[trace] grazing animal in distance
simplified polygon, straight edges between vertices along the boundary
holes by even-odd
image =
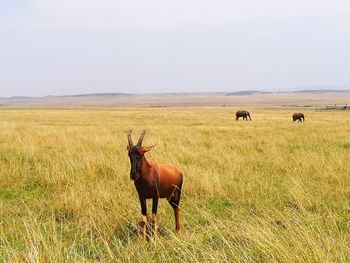
[[[305,121],[305,117],[303,113],[294,113],[292,117],[293,118],[293,122],[298,120],[298,122],[302,122]]]
[[[237,111],[236,114],[236,120],[239,120],[240,116],[241,117],[247,121],[249,119],[247,118],[248,116],[250,120],[252,120],[249,112],[247,111]]]
[[[145,153],[151,150],[155,145],[148,147],[143,147],[142,142],[146,132],[144,129],[136,145],[134,145],[131,136],[131,130],[129,130],[127,135],[128,139],[128,144],[127,148],[131,166],[130,173],[130,179],[133,180],[138,194],[141,206],[142,222],[142,239],[146,239],[147,215],[147,210],[146,199],[152,199],[152,221],[154,228],[154,236],[156,236],[156,226],[158,202],[159,198],[166,198],[169,203],[172,207],[174,211],[175,221],[175,227],[178,234],[180,232],[179,205],[183,180],[183,174],[176,166],[169,164],[157,164],[153,159],[145,158]]]

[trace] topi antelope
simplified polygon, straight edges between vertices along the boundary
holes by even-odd
[[[146,199],[153,199],[152,208],[152,222],[154,226],[154,236],[156,236],[156,219],[158,203],[159,198],[166,198],[167,200],[173,208],[175,217],[175,225],[177,233],[180,233],[179,210],[179,204],[183,179],[183,174],[176,166],[169,164],[158,164],[153,160],[149,158],[145,158],[144,154],[153,148],[155,145],[148,147],[143,147],[142,142],[146,132],[144,129],[136,145],[133,144],[131,136],[131,130],[129,130],[127,135],[128,139],[128,144],[127,148],[131,166],[130,175],[130,179],[134,181],[134,184],[138,193],[139,199],[141,205],[142,221],[142,238],[146,239],[147,212]]]

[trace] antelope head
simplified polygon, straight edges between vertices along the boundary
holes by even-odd
[[[127,148],[131,166],[130,173],[130,179],[132,180],[136,180],[139,178],[142,165],[143,158],[145,153],[152,149],[155,145],[148,147],[144,147],[142,146],[142,142],[146,132],[146,130],[143,130],[136,145],[134,145],[132,140],[131,135],[132,130],[129,130],[127,135],[128,139],[128,144]]]

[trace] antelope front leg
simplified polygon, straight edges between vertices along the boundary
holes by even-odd
[[[139,199],[140,199],[141,208],[142,218],[142,239],[144,240],[146,239],[146,235],[147,219],[147,212],[146,199],[140,197]]]
[[[157,236],[157,214],[158,200],[160,199],[156,198],[153,198],[152,207],[152,217],[153,229],[153,233],[155,239]]]

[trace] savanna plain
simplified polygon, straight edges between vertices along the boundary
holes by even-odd
[[[350,111],[323,111],[311,109],[248,107],[254,121],[234,121],[235,107],[175,107],[169,108],[87,109],[0,109],[0,257],[3,262],[230,262],[350,262]],[[143,145],[157,145],[145,155],[154,159],[159,163],[174,163],[185,173],[180,205],[182,229],[181,235],[176,235],[172,207],[164,200],[160,200],[158,210],[159,235],[156,240],[141,241],[134,230],[141,217],[137,194],[129,175],[130,166],[127,151],[127,130],[133,128],[134,142],[143,128],[147,130]],[[291,116],[294,111],[304,111],[306,119],[305,123],[293,123]]]

